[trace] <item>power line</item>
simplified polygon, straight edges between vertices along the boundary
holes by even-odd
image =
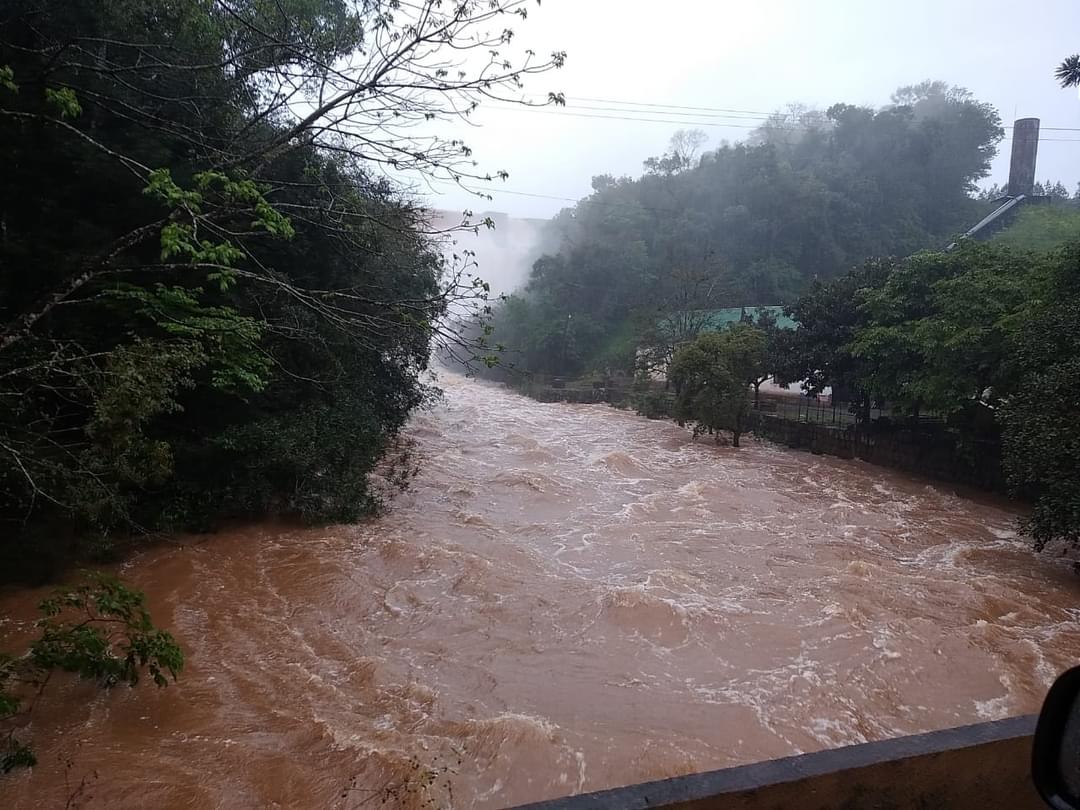
[[[518,191],[487,186],[480,188],[480,192],[475,188],[466,188],[467,190],[479,193],[485,193],[490,192],[542,199],[568,202],[577,205],[594,205],[603,207],[626,208],[657,213],[666,213],[675,214],[682,213],[679,209],[650,207],[631,203],[621,203],[593,200],[586,198],[573,198],[551,195]]]
[[[785,115],[782,109],[770,112],[758,110],[701,106],[674,105],[648,102],[631,102],[609,99],[578,97],[567,97],[573,100],[584,101],[590,103],[613,104],[629,107],[654,108],[721,113],[726,113],[745,117],[762,116],[769,119],[777,115]],[[1040,130],[1055,131],[1080,132],[1080,127],[1040,126]]]
[[[589,205],[613,208],[628,208],[640,211],[669,214],[682,214],[684,209],[662,208],[631,203],[612,202],[590,199],[588,197],[576,198],[514,190],[492,186],[479,186],[471,188],[466,186],[466,190],[479,194],[491,193],[567,202],[576,205]]]
[[[598,106],[590,104],[573,103],[568,101],[566,108],[601,111],[638,113],[650,115],[657,115],[704,118],[725,118],[739,120],[751,120],[766,121],[784,117],[783,113],[762,114],[752,113],[748,111],[716,112],[661,110],[653,108],[648,105],[628,107],[624,106]]]
[[[581,101],[590,104],[614,104],[620,107],[608,110],[614,112],[627,112],[651,115],[685,116],[693,112],[710,114],[697,117],[722,118],[737,118],[769,120],[778,115],[782,116],[786,114],[782,109],[770,111],[704,106],[678,105],[650,102],[628,101],[600,98],[568,96],[567,101]],[[1080,132],[1080,127],[1040,126],[1040,131]],[[568,107],[576,109],[603,109],[571,103]],[[686,113],[678,112],[666,112],[670,111],[690,111]]]
[[[530,107],[498,106],[492,106],[487,108],[502,111],[524,111],[533,113],[595,119],[600,119],[683,125],[705,126],[717,128],[733,128],[754,130],[760,128],[760,124],[725,124],[721,123],[674,119],[643,118],[613,115],[603,115],[588,113],[575,113],[568,110],[547,110]],[[792,126],[792,130],[798,129]]]
[[[691,106],[644,102],[629,102],[609,99],[578,97],[570,97],[577,100],[591,103],[614,104],[628,106],[655,107],[664,109],[743,114],[756,115],[770,117],[776,114],[777,110],[771,111],[749,110],[734,108],[727,108],[700,106]]]
[[[678,119],[648,118],[588,113],[576,113],[568,110],[555,110],[524,106],[502,106],[494,105],[487,108],[492,110],[554,115],[591,119],[614,120],[636,122],[684,125],[718,128],[729,128],[753,130],[762,128],[760,124],[716,123],[718,122]],[[776,126],[774,130],[784,131],[805,132],[815,131],[815,127],[789,126]],[[1038,142],[1071,142],[1080,143],[1080,138],[1040,138]],[[1011,141],[1012,137],[1002,137],[1003,142]],[[633,109],[628,112],[638,112]],[[1079,127],[1074,131],[1080,131]]]
[[[732,113],[688,113],[660,111],[655,110],[573,104],[568,104],[566,109],[575,110],[583,110],[625,113],[637,113],[649,115],[684,116],[690,116],[719,119],[727,118],[742,121],[748,120],[765,122],[770,120],[774,120],[774,116],[750,115],[736,115]],[[526,109],[536,109],[534,106]]]

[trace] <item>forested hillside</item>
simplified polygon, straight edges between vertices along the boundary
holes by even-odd
[[[10,0],[0,12],[0,142],[4,165],[0,209],[0,571],[46,570],[55,559],[109,548],[114,538],[157,529],[202,528],[224,518],[275,513],[314,519],[349,519],[376,505],[366,477],[386,454],[410,411],[432,394],[422,377],[433,344],[445,337],[442,316],[482,310],[484,288],[464,264],[447,265],[421,211],[398,188],[397,177],[482,178],[466,144],[436,138],[422,128],[562,63],[563,55],[513,57],[507,21],[525,18],[523,2],[393,3],[334,0],[168,0]]]
[[[504,361],[533,372],[574,374],[589,370],[633,368],[635,347],[648,340],[660,314],[736,306],[790,304],[812,280],[833,278],[871,256],[903,255],[942,246],[979,219],[990,203],[974,199],[975,182],[986,175],[1003,133],[997,111],[962,90],[934,81],[899,89],[890,105],[877,109],[838,103],[824,112],[796,107],[775,116],[745,141],[702,152],[702,133],[678,132],[666,154],[646,160],[639,178],[601,176],[593,179],[593,194],[556,217],[561,249],[537,261],[526,289],[506,302],[496,320],[496,340],[506,348]]]

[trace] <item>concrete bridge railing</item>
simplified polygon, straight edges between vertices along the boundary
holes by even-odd
[[[640,810],[663,807],[672,810],[935,810],[983,810],[987,808],[1022,810],[1044,808],[1030,776],[1031,741],[1037,717],[1031,715],[846,747],[531,804],[517,810]]]

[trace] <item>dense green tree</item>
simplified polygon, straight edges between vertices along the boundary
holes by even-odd
[[[1024,529],[1040,550],[1052,543],[1062,543],[1074,550],[1080,548],[1080,418],[1080,318],[1080,242],[1054,254],[1046,272],[1034,274],[1031,294],[1015,319],[1010,362],[1019,381],[1002,408],[1006,470],[1014,490],[1034,500],[1034,507]]]
[[[31,558],[47,565],[60,538],[125,534],[139,528],[202,527],[222,517],[279,512],[315,519],[351,519],[376,504],[366,476],[390,449],[409,412],[432,394],[423,377],[432,345],[460,339],[454,320],[484,315],[486,289],[467,260],[445,262],[434,231],[392,178],[487,179],[462,142],[429,137],[431,123],[519,90],[523,78],[559,66],[564,55],[517,54],[506,21],[527,15],[524,0],[400,3],[377,0],[180,0],[164,3],[147,0],[11,0],[0,18],[0,142],[6,166],[0,209],[0,570],[10,577]]]
[[[797,360],[795,331],[779,325],[775,316],[769,310],[762,310],[754,316],[746,312],[741,320],[764,333],[765,339],[765,353],[756,376],[750,380],[754,390],[754,408],[760,404],[760,386],[771,378],[780,385],[787,385],[800,379],[802,370]]]
[[[798,325],[793,340],[792,362],[784,374],[789,382],[801,380],[808,393],[819,394],[831,386],[834,401],[852,403],[860,414],[866,415],[873,400],[864,382],[866,374],[862,361],[851,353],[850,345],[858,329],[865,324],[865,318],[859,307],[859,301],[865,293],[881,284],[888,275],[890,262],[871,259],[860,267],[830,281],[815,281],[807,292],[786,310]]]
[[[694,423],[694,433],[715,434],[718,442],[722,430],[732,431],[732,445],[738,448],[750,408],[748,390],[764,373],[766,358],[766,333],[747,323],[738,323],[721,332],[705,332],[676,352],[668,374],[676,390],[675,415],[679,424]]]
[[[1000,245],[963,241],[953,252],[923,252],[902,260],[874,260],[834,281],[816,284],[788,310],[799,325],[793,336],[798,371],[788,370],[788,376],[803,379],[808,390],[815,394],[832,385],[834,398],[856,404],[865,413],[874,400],[888,402],[894,411],[916,415],[923,410],[972,415],[976,406],[993,409],[1015,388],[1015,372],[1009,362],[1009,343],[1018,310],[1025,301],[1042,262],[1038,257]]]
[[[1080,242],[1051,252],[1020,252],[1004,244],[964,242],[950,252],[924,252],[903,260],[872,263],[831,282],[817,284],[790,309],[800,326],[791,334],[793,355],[810,391],[830,384],[866,408],[872,400],[884,402],[895,412],[915,414],[927,408],[950,416],[949,422],[965,436],[979,431],[1002,434],[1005,470],[1011,490],[1034,503],[1023,529],[1039,550],[1054,543],[1080,549],[1080,441],[1078,388],[1080,348]]]
[[[859,363],[860,386],[875,399],[887,401],[897,410],[916,414],[928,408],[941,413],[971,410],[975,405],[995,409],[1014,386],[1008,348],[1014,317],[1031,290],[1030,275],[1038,263],[1032,255],[1018,254],[1003,247],[966,241],[950,252],[923,253],[890,264],[881,284],[861,290],[857,296],[861,322],[845,350]]]

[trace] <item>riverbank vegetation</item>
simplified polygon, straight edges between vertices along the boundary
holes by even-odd
[[[765,375],[767,337],[765,331],[747,323],[737,323],[720,332],[704,332],[676,352],[669,370],[669,377],[676,390],[674,416],[681,425],[692,421],[695,435],[703,432],[715,435],[718,443],[722,429],[732,432],[732,445],[738,448],[750,408],[747,390]]]
[[[1051,251],[1017,251],[1005,243],[964,241],[951,251],[919,253],[905,259],[872,259],[833,280],[817,281],[786,309],[797,326],[779,329],[771,318],[748,308],[743,319],[718,329],[704,326],[674,351],[663,382],[647,379],[654,368],[646,363],[622,401],[636,403],[639,412],[651,417],[667,415],[703,434],[731,431],[735,447],[757,398],[756,388],[767,376],[810,397],[823,396],[848,415],[840,424],[872,426],[876,435],[890,431],[922,431],[931,442],[943,429],[967,465],[1001,465],[1011,492],[1033,506],[1022,527],[1037,549],[1080,551],[1080,399],[1076,385],[1080,369],[1080,240]]]
[[[435,137],[430,123],[468,115],[482,100],[518,91],[525,78],[561,66],[563,53],[543,57],[511,47],[510,20],[524,20],[529,6],[521,0],[399,3],[376,0],[177,0],[13,0],[0,12],[0,141],[5,169],[0,207],[0,581],[47,579],[74,559],[105,559],[123,539],[159,531],[203,529],[223,520],[276,514],[316,521],[351,520],[378,507],[372,472],[392,482],[410,470],[395,453],[396,439],[410,412],[436,395],[423,376],[433,347],[444,345],[467,357],[481,348],[464,342],[452,324],[484,316],[487,288],[467,257],[446,261],[442,242],[457,229],[483,226],[464,211],[459,225],[440,233],[403,186],[408,177],[442,181],[487,180],[463,142]],[[142,594],[104,576],[45,599],[37,637],[20,653],[0,658],[0,772],[34,763],[23,725],[54,672],[71,673],[108,687],[148,677],[161,687],[182,670],[184,656],[172,636],[152,624]]]
[[[919,254],[903,260],[875,260],[833,281],[817,283],[790,308],[799,325],[792,340],[796,373],[812,394],[828,387],[858,412],[867,413],[874,403],[887,402],[901,425],[930,410],[964,436],[1001,438],[1006,475],[1013,492],[1035,503],[1024,529],[1040,550],[1048,545],[1080,548],[1080,401],[1076,390],[1080,337],[1080,241],[1051,252],[1017,252],[1005,245],[965,243],[952,252]]]
[[[504,365],[525,373],[559,377],[665,379],[674,390],[673,417],[707,433],[744,430],[747,391],[768,377],[800,385],[809,395],[828,393],[861,423],[885,405],[895,429],[915,429],[929,417],[975,454],[999,447],[1012,492],[1035,504],[1024,530],[1040,550],[1048,545],[1080,548],[1080,403],[1075,390],[1076,324],[1080,322],[1080,246],[1076,204],[1061,182],[1038,184],[1039,204],[1031,204],[989,244],[955,239],[990,210],[999,191],[976,193],[974,182],[986,176],[1002,132],[997,112],[962,90],[930,82],[898,90],[891,105],[877,110],[840,104],[822,112],[798,108],[779,114],[741,143],[701,153],[702,139],[680,132],[665,155],[647,160],[641,178],[594,177],[594,194],[554,219],[562,247],[537,261],[526,287],[500,306],[494,320]],[[780,305],[797,327],[784,330],[752,308]],[[736,361],[731,347],[753,337],[753,370]],[[717,314],[742,307],[748,318],[717,332]]]
[[[171,634],[155,627],[145,605],[144,595],[107,576],[97,575],[80,584],[59,589],[41,603],[40,610],[44,617],[37,622],[38,634],[22,655],[0,657],[0,774],[36,764],[36,757],[24,731],[34,707],[45,695],[53,675],[58,672],[69,673],[109,688],[121,685],[136,686],[145,674],[160,688],[178,677],[184,666],[184,654]]]
[[[454,182],[492,177],[478,168],[465,143],[435,137],[429,123],[465,115],[485,98],[503,98],[529,77],[562,65],[563,53],[540,56],[511,45],[510,21],[524,20],[529,6],[519,0],[446,4],[337,0],[185,0],[163,3],[146,0],[14,0],[0,17],[0,140],[6,169],[0,201],[0,564],[4,578],[45,576],[62,560],[109,552],[117,538],[151,531],[206,528],[223,519],[278,514],[313,520],[349,520],[378,506],[367,478],[386,457],[409,413],[434,394],[422,377],[433,345],[458,341],[447,315],[467,320],[484,314],[486,289],[467,259],[445,261],[425,211],[401,188],[408,177]],[[478,227],[466,211],[460,227]]]

